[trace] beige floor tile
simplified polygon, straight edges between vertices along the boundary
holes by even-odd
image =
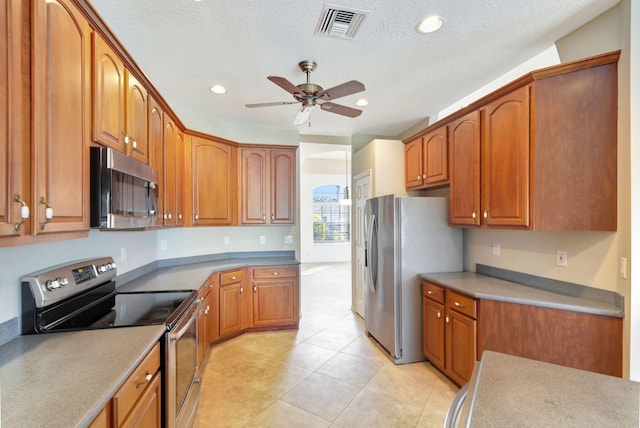
[[[406,401],[404,396],[394,396],[371,391],[364,389],[360,393],[342,413],[334,423],[344,427],[364,427],[371,428],[382,427],[387,428],[396,427],[400,428],[413,427],[417,424],[422,411],[422,406],[416,406]]]
[[[378,371],[366,386],[365,389],[375,392],[388,394],[404,398],[408,402],[415,405],[424,407],[438,379],[427,367],[425,363],[412,363],[414,364],[392,365],[385,365]]]
[[[392,364],[390,359],[382,349],[372,338],[366,336],[362,336],[355,340],[348,346],[344,348],[341,352],[362,358],[370,359],[383,362],[388,362]]]
[[[311,344],[336,351],[340,351],[358,338],[358,334],[346,333],[340,331],[325,329],[305,340],[305,343]]]
[[[365,359],[342,353],[339,353],[316,371],[316,372],[344,382],[359,388],[363,388],[383,366],[383,363],[369,359]]]
[[[314,373],[304,379],[284,396],[282,398],[283,401],[328,420],[333,421],[352,400],[359,393],[360,389],[348,384],[318,373]]]
[[[328,349],[304,342],[297,344],[279,357],[280,360],[289,364],[309,370],[314,371],[335,356],[337,352],[332,350]]]
[[[277,401],[250,422],[246,427],[275,428],[325,428],[331,426],[330,422],[308,412],[281,401]]]

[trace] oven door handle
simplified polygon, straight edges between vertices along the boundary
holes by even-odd
[[[173,332],[169,332],[169,341],[176,341],[184,335],[189,328],[193,318],[197,318],[197,313],[202,303],[201,299],[196,299],[196,301],[192,304],[187,312],[178,323],[180,325],[185,324],[177,331]],[[186,320],[189,322],[182,322]]]

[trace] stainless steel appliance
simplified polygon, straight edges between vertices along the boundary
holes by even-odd
[[[409,363],[424,360],[422,345],[422,302],[420,273],[462,271],[462,230],[448,227],[448,198],[422,197],[401,197],[388,195],[365,200],[365,270],[367,286],[365,290],[365,330],[385,349],[396,364]]]
[[[91,147],[90,180],[91,191],[90,196],[91,203],[90,216],[90,227],[99,227],[105,229],[121,229],[142,228],[156,225],[158,204],[157,171],[149,166],[135,159],[125,155],[111,148]]]
[[[164,325],[167,331],[161,341],[162,353],[163,426],[170,428],[191,426],[195,415],[200,389],[198,361],[198,328],[197,323],[200,304],[196,291],[169,291],[117,293],[115,280],[118,269],[111,256],[79,261],[35,272],[22,278],[22,334],[43,333],[108,328],[120,328],[144,325]]]

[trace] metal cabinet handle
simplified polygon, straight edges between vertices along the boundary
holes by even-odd
[[[445,318],[445,322],[448,323],[450,322],[450,314],[447,314]]]
[[[476,210],[474,210],[471,216],[473,218],[471,219],[476,219]]]
[[[272,272],[273,277],[274,276],[278,276],[280,273],[276,271],[277,272]]]
[[[233,280],[237,279],[237,278],[235,275],[230,278]]]
[[[423,173],[422,175],[422,179],[426,179],[426,173]]]
[[[194,217],[195,220],[197,221],[199,218],[198,214],[195,214]]]
[[[14,197],[14,201],[20,204],[22,204],[21,205],[20,213],[21,221],[15,224],[14,225],[14,229],[17,233],[20,229],[22,224],[28,219],[30,214],[28,205],[23,201],[21,199],[20,194],[15,194]]]
[[[430,289],[429,291],[428,289],[427,294],[432,295],[433,293]]]
[[[149,371],[146,371],[145,373],[145,377],[143,381],[136,383],[136,388],[137,388],[150,382],[153,376],[152,375]]]
[[[257,291],[257,286],[254,286],[253,289],[254,293],[258,292]]]
[[[266,217],[264,214],[262,217],[262,221],[265,222],[266,221]]]
[[[419,174],[417,177],[418,182],[419,181],[421,180],[421,176]]]
[[[240,287],[240,293],[243,293],[243,287]]]
[[[45,205],[45,221],[41,223],[40,224],[40,230],[44,230],[45,226],[53,219],[53,209],[49,204],[44,197],[41,197],[39,203]]]
[[[180,213],[178,213],[178,220],[182,220],[182,214]]]
[[[488,217],[488,208],[484,210],[484,214],[483,215],[486,220]]]
[[[442,315],[441,312],[441,310],[438,310],[437,314],[437,318],[440,319]]]
[[[271,220],[273,221],[275,217],[275,216],[273,213],[271,216]]]
[[[136,149],[137,147],[137,143],[135,139],[134,139],[132,143],[133,148]]]
[[[122,130],[121,133],[124,137],[124,144],[127,145],[128,145],[130,139],[129,134],[128,136],[124,130]]]
[[[456,301],[454,301],[454,304],[456,307],[463,308],[465,307],[465,305],[460,303]]]

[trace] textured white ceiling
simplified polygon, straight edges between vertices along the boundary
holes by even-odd
[[[188,128],[226,137],[225,128],[256,128],[296,131],[318,135],[351,135],[360,134],[392,138],[552,45],[558,39],[615,5],[619,0],[404,0],[331,0],[331,4],[370,11],[355,40],[343,40],[313,35],[325,0],[201,0],[90,0],[92,4],[179,117]],[[319,65],[310,80],[326,89],[352,79],[361,81],[366,86],[366,92],[338,99],[336,103],[354,107],[355,99],[365,96],[370,102],[360,117],[352,119],[316,109],[311,112],[311,127],[291,125],[298,106],[290,105],[249,109],[244,104],[293,100],[289,94],[265,78],[269,75],[283,76],[296,85],[306,79],[296,64],[303,59],[314,59]],[[446,23],[439,32],[429,35],[419,35],[414,29],[420,18],[433,13],[443,16]],[[226,94],[217,97],[207,89],[214,84],[222,84],[228,89]]]

